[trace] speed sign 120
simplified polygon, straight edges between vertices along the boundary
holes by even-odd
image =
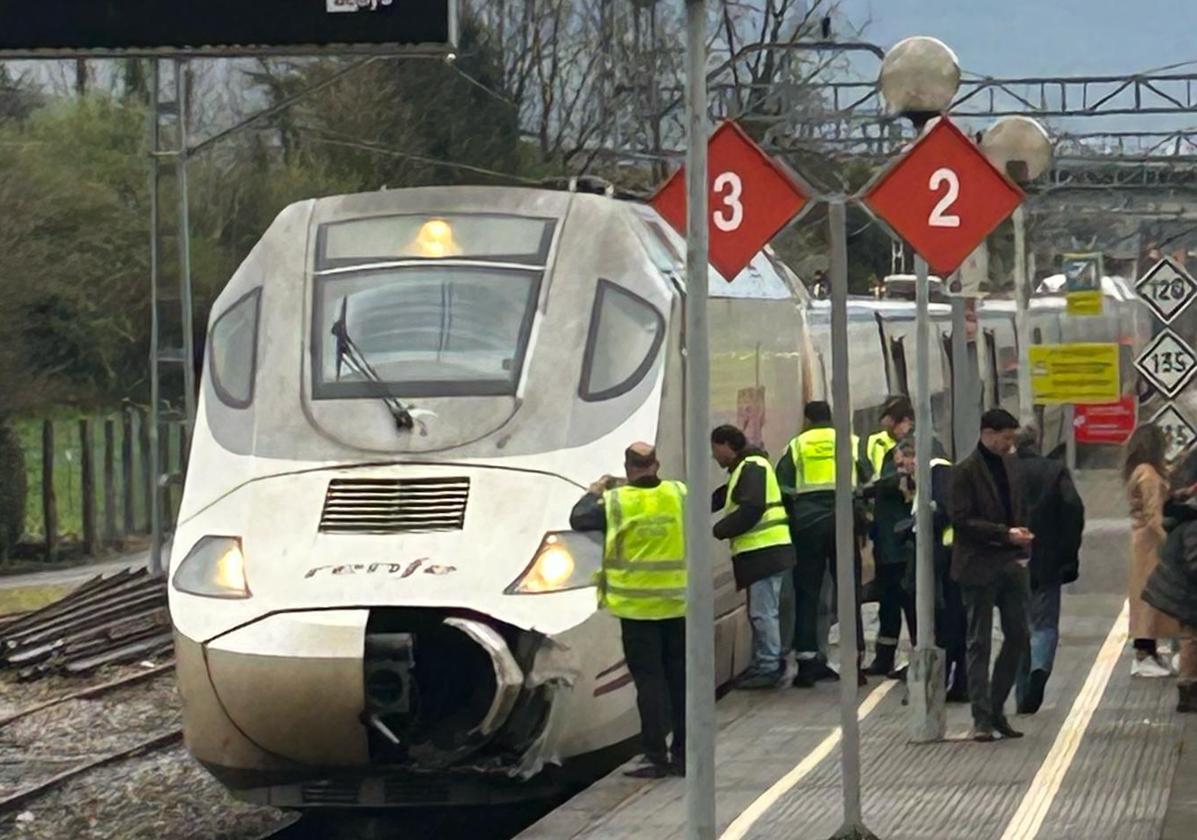
[[[1170,329],[1165,328],[1145,349],[1135,361],[1136,368],[1152,385],[1168,399],[1173,399],[1181,392],[1197,370],[1197,357],[1191,347]]]
[[[734,122],[725,120],[711,136],[708,147],[708,176],[709,250],[710,262],[728,282],[733,281],[759,251],[788,223],[808,205],[810,190],[802,185],[796,175],[773,160]],[[651,204],[664,219],[681,234],[685,235],[687,222],[686,181],[684,168],[674,173],[651,200]]]
[[[1186,270],[1171,259],[1165,256],[1136,283],[1136,289],[1142,299],[1166,325],[1170,323],[1189,306],[1197,295],[1197,282]]]
[[[910,149],[876,179],[863,196],[864,203],[925,259],[932,270],[945,277],[952,273],[1025,198],[1021,189],[995,168],[978,146],[947,118],[938,120]]]

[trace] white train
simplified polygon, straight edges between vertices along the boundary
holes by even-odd
[[[567,532],[569,509],[595,476],[619,470],[624,448],[635,440],[656,441],[666,475],[682,474],[683,243],[648,207],[602,195],[536,189],[428,188],[329,198],[295,204],[280,215],[235,274],[212,310],[199,414],[172,556],[170,597],[187,743],[193,755],[240,797],[285,807],[383,807],[495,802],[540,796],[625,753],[639,729],[631,678],[623,661],[616,620],[598,609],[589,581],[601,558],[599,541]],[[798,430],[803,401],[827,392],[825,320],[788,269],[765,252],[733,284],[712,276],[712,423],[737,422],[774,453]],[[853,393],[861,423],[904,380],[893,346],[911,347],[909,304],[853,305]],[[718,677],[729,681],[747,662],[749,631],[724,548],[716,547]],[[994,314],[997,395],[1006,402],[1012,330]]]

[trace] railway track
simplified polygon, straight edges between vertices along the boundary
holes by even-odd
[[[131,745],[112,750],[56,773],[42,780],[24,787],[0,801],[0,817],[13,812],[70,781],[96,769],[172,746],[182,739],[182,727],[175,727],[143,739]],[[174,669],[176,663],[172,660],[162,664],[25,707],[0,719],[0,730],[17,721],[76,700],[92,700],[119,689],[146,682]]]
[[[182,729],[179,728],[153,736],[127,748],[109,753],[58,773],[42,781],[29,786],[0,801],[0,816],[6,815],[21,808],[30,802],[59,787],[69,781],[98,768],[174,745],[182,739]]]

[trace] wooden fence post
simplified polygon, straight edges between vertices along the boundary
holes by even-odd
[[[158,428],[158,437],[160,464],[162,474],[167,475],[171,474],[170,461],[170,436],[171,424],[165,421],[161,421]],[[172,489],[169,483],[164,486],[158,483],[161,477],[156,475],[155,481],[162,496],[162,511],[163,533],[169,533],[173,531],[174,516],[172,502]]]
[[[87,556],[94,557],[99,554],[99,542],[97,530],[95,464],[93,425],[91,419],[80,419],[78,424],[81,446],[81,478],[83,547]]]
[[[43,420],[42,437],[42,501],[47,560],[56,560],[58,556],[58,520],[54,481],[54,432],[52,419]]]
[[[148,533],[152,532],[151,512],[156,484],[156,478],[152,475],[151,452],[149,428],[149,413],[145,410],[138,410],[139,440],[143,495],[144,500],[143,533]]]
[[[121,447],[122,477],[123,481],[122,492],[123,534],[129,535],[135,532],[135,490],[137,481],[134,470],[133,417],[130,409],[126,408],[122,413],[122,432]]]
[[[104,419],[104,429],[103,477],[104,485],[104,519],[105,525],[103,538],[106,543],[114,543],[117,538],[117,509],[115,434],[115,421],[109,417]]]

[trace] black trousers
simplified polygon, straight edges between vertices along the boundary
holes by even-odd
[[[1003,714],[1003,707],[1015,682],[1023,658],[1029,655],[1029,627],[1027,609],[1029,598],[1029,572],[1024,566],[1006,562],[993,583],[985,586],[962,586],[961,590],[968,617],[967,659],[968,663],[968,687],[974,722],[979,726],[992,726]],[[995,662],[991,682],[989,670],[991,656],[993,613],[995,608],[1000,611],[1003,643]]]
[[[818,627],[819,601],[825,573],[829,570],[838,587],[834,516],[827,516],[809,525],[793,529],[791,535],[796,551],[796,564],[792,572],[795,594],[794,649],[800,658],[809,658],[819,652]],[[857,651],[864,652],[864,637],[860,609],[861,558],[858,551],[854,551],[855,594]]]
[[[897,647],[899,641],[903,617],[905,616],[907,632],[912,644],[916,642],[917,627],[914,595],[903,585],[906,574],[906,563],[877,563],[876,574],[879,603],[879,626],[877,640],[877,646]]]
[[[636,688],[638,709],[641,722],[641,741],[644,754],[653,763],[663,765],[668,763],[670,754],[666,744],[666,736],[673,731],[673,759],[679,762],[684,761],[685,739],[685,619],[637,620],[621,618],[622,642],[626,661]]]
[[[967,643],[968,623],[960,586],[950,578],[950,574],[945,571],[941,576],[941,585],[943,596],[943,602],[936,611],[937,627],[937,645],[945,650],[945,678],[950,680],[950,686],[967,688]]]

